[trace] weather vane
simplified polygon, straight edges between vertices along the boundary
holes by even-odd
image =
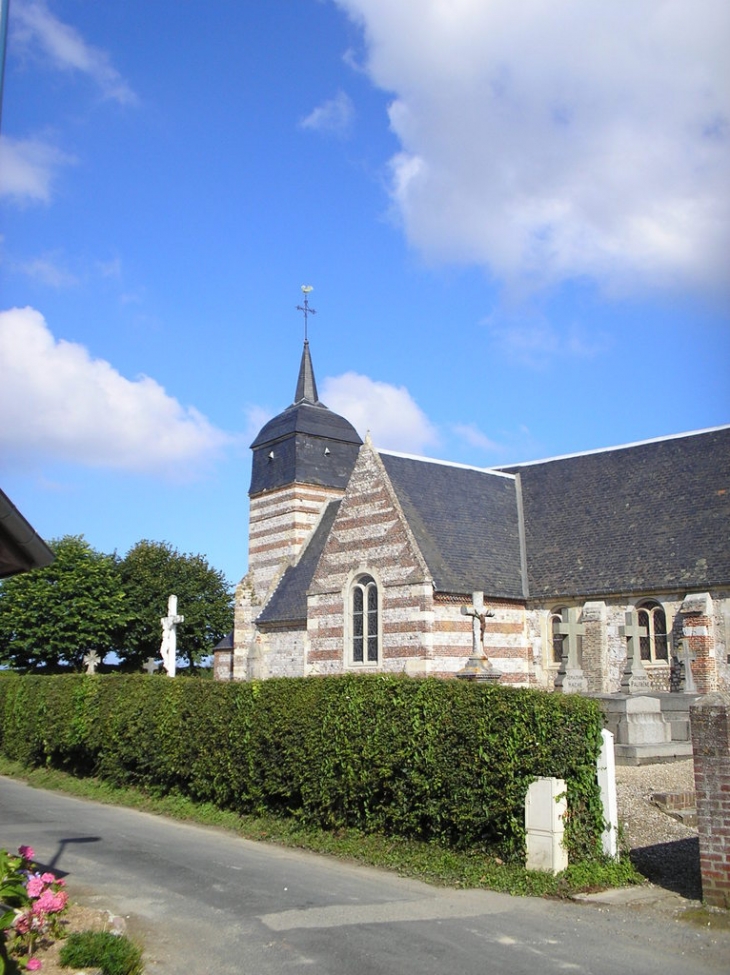
[[[296,306],[299,311],[303,312],[304,316],[305,332],[305,342],[308,342],[308,314],[316,315],[316,310],[309,307],[308,301],[308,297],[314,288],[309,285],[304,285],[300,287],[304,295],[304,304]]]

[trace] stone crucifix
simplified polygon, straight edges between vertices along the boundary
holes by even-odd
[[[647,627],[639,625],[639,617],[635,609],[625,612],[625,624],[619,627],[620,635],[626,639],[627,647],[627,658],[621,682],[621,692],[627,694],[648,694],[651,690],[651,685],[645,670],[641,656],[641,638],[648,635]]]
[[[86,667],[86,674],[94,674],[101,660],[96,651],[92,650],[83,657],[83,662]]]
[[[174,677],[176,672],[176,626],[184,621],[184,616],[177,615],[177,595],[170,595],[168,602],[168,615],[160,619],[162,627],[162,640],[160,650],[164,667],[169,677]]]
[[[483,645],[486,626],[486,618],[495,616],[493,611],[485,607],[484,602],[484,595],[482,591],[475,591],[472,595],[472,601],[473,605],[469,607],[462,606],[460,611],[462,615],[469,616],[472,618],[472,657],[485,657],[484,649]]]
[[[495,670],[484,652],[484,636],[486,628],[486,619],[495,615],[493,611],[484,606],[484,593],[476,590],[472,595],[472,606],[462,606],[460,610],[461,615],[468,616],[472,618],[472,654],[464,668],[455,674],[457,678],[480,681],[498,682],[501,675],[499,671]]]
[[[565,692],[581,692],[587,690],[587,682],[583,673],[579,650],[579,638],[585,635],[585,624],[578,622],[580,611],[577,607],[569,607],[565,613],[566,618],[556,624],[555,632],[562,637],[563,652],[558,674],[555,680],[555,687],[561,689]]]

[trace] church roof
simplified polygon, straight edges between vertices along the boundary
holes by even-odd
[[[362,440],[350,422],[330,409],[319,400],[308,343],[305,339],[294,401],[289,407],[266,423],[252,443],[253,461],[250,494],[256,494],[292,483],[307,483],[344,488],[351,472]]]
[[[4,492],[0,489],[0,578],[6,577],[35,568],[41,568],[50,565],[54,559],[54,554]]]
[[[287,568],[274,592],[256,621],[257,624],[274,623],[284,624],[305,621],[307,617],[307,593],[320,557],[339,509],[340,501],[332,501],[326,507],[318,525],[296,564]]]
[[[530,598],[639,592],[694,591],[730,584],[730,546],[727,539],[730,522],[730,426],[626,446],[504,468],[519,476],[522,492]]]
[[[524,599],[520,552],[520,531],[515,477],[495,472],[382,452],[380,456],[410,527],[428,567],[438,591],[463,594],[481,590],[493,597]]]

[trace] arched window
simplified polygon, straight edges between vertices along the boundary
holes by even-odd
[[[352,659],[354,663],[377,663],[379,658],[379,622],[378,589],[375,581],[370,575],[362,575],[355,580],[352,589],[351,603],[352,611]]]
[[[557,626],[563,621],[564,607],[554,609],[550,614],[549,621],[551,643],[550,656],[550,664],[554,666],[558,665],[562,662],[564,636],[558,632]]]
[[[650,662],[669,662],[666,613],[660,604],[654,601],[646,601],[636,606],[639,625],[646,628],[648,635],[640,637],[640,645],[641,659]]]

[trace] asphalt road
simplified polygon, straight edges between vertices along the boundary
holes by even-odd
[[[589,975],[678,975],[730,971],[730,934],[715,934],[641,909],[565,903],[484,892],[436,888],[384,872],[242,839],[222,831],[181,824],[147,814],[70,798],[0,777],[0,846],[14,850],[21,844],[31,845],[44,866],[66,876],[72,898],[128,917],[131,932],[144,939],[147,975],[439,975],[548,975],[575,971]]]

